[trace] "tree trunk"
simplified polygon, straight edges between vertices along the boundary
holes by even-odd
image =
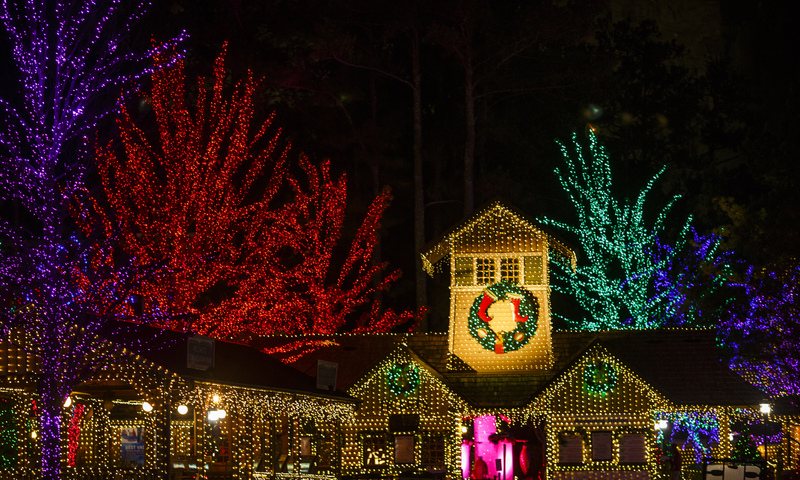
[[[476,134],[475,103],[474,93],[475,93],[474,71],[472,61],[472,56],[471,44],[467,41],[465,47],[464,61],[465,73],[465,114],[466,130],[464,160],[464,192],[463,215],[465,218],[474,212],[474,165]]]
[[[68,388],[64,386],[59,374],[55,372],[49,372],[44,368],[41,373],[41,378],[38,383],[38,390],[41,400],[37,402],[40,426],[41,464],[40,478],[47,480],[57,480],[61,478],[61,462],[62,438],[61,433],[62,407],[68,393]]]
[[[422,265],[421,252],[425,243],[425,224],[422,145],[422,113],[421,84],[422,78],[420,64],[420,47],[419,35],[415,28],[411,35],[412,45],[411,44],[413,87],[413,128],[414,136],[413,145],[414,167],[414,242],[416,293],[416,305],[418,309],[424,307],[427,303],[427,296],[426,285],[427,277]],[[424,332],[428,330],[427,315],[420,321],[419,330]]]

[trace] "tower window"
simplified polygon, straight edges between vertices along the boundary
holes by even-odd
[[[479,285],[487,285],[493,283],[495,279],[495,266],[494,259],[490,258],[478,258],[476,261],[476,283]]]
[[[502,258],[500,261],[500,268],[501,280],[513,283],[520,283],[520,263],[518,258]]]

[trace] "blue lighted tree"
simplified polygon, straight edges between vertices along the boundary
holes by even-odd
[[[91,301],[97,295],[116,298],[119,305],[125,301],[124,285],[135,271],[118,268],[113,272],[104,269],[102,259],[109,259],[114,253],[95,239],[87,240],[75,233],[69,207],[84,190],[84,181],[93,157],[86,152],[86,138],[110,107],[105,100],[116,98],[124,86],[147,72],[153,52],[131,53],[127,43],[130,26],[144,14],[146,5],[136,4],[124,9],[121,1],[36,1],[1,2],[0,17],[8,35],[20,89],[0,101],[0,193],[4,216],[0,220],[0,290],[7,306],[0,318],[0,334],[20,338],[25,348],[38,357],[40,371],[37,379],[42,478],[59,478],[62,403],[79,381],[100,367],[105,347],[97,335],[109,317],[93,311]]]
[[[615,196],[610,158],[591,129],[587,146],[582,145],[574,134],[571,147],[559,141],[566,167],[556,170],[556,174],[576,213],[577,222],[572,224],[545,218],[542,222],[574,235],[584,257],[575,268],[556,263],[554,289],[575,298],[587,316],[581,320],[565,319],[581,329],[589,330],[654,328],[666,325],[696,324],[700,317],[700,301],[708,292],[701,281],[704,268],[710,265],[717,269],[727,264],[718,252],[719,238],[698,236],[690,227],[691,217],[683,223],[673,241],[666,242],[667,231],[666,220],[672,207],[679,197],[674,195],[649,222],[646,213],[648,197],[664,169],[652,177],[632,201]],[[725,282],[725,276],[716,271],[710,274],[715,288]]]

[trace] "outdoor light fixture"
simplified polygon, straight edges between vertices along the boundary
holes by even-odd
[[[656,428],[659,430],[666,430],[668,426],[668,423],[666,419],[659,419],[656,424]]]
[[[184,415],[188,412],[188,408],[186,405],[182,404],[177,407],[177,411],[180,415]]]
[[[765,402],[760,404],[760,412],[763,414],[767,415],[771,413],[771,408],[770,404],[766,401],[763,401]]]
[[[466,425],[462,425],[461,428],[461,432],[462,434],[466,434],[468,430],[468,429]]]
[[[218,394],[214,394],[212,397],[213,404],[214,403],[219,403],[220,401],[220,396]]]
[[[153,410],[153,406],[147,402],[142,403],[142,407],[143,411],[147,412],[151,412]]]
[[[226,417],[226,411],[221,409],[214,409],[216,410],[211,410],[209,411],[207,416],[208,420],[213,422]]]
[[[36,430],[32,431],[30,437],[31,435],[31,438],[35,440],[36,438],[37,440],[38,435],[36,431],[34,431]]]
[[[65,400],[63,404],[64,408],[69,408],[72,404],[72,399],[69,395]]]

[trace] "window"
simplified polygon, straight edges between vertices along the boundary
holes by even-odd
[[[478,258],[476,262],[476,283],[479,285],[487,285],[495,282],[495,266],[494,259],[490,258]]]
[[[517,284],[520,283],[520,264],[518,258],[504,258],[500,260],[500,268],[501,280]]]
[[[364,467],[383,467],[387,466],[388,458],[388,454],[387,435],[383,432],[364,432],[362,437],[364,452]]]
[[[474,280],[473,278],[474,268],[474,259],[471,257],[455,257],[454,265],[455,269],[453,276],[453,280],[455,285],[459,286],[472,285]]]
[[[539,256],[528,256],[524,258],[524,270],[525,284],[531,285],[540,284],[544,284],[543,257]]]
[[[443,470],[445,463],[444,447],[445,441],[444,442],[445,436],[441,433],[433,433],[433,432],[426,435],[422,438],[422,449],[423,465],[427,467],[431,467],[438,470]]]

